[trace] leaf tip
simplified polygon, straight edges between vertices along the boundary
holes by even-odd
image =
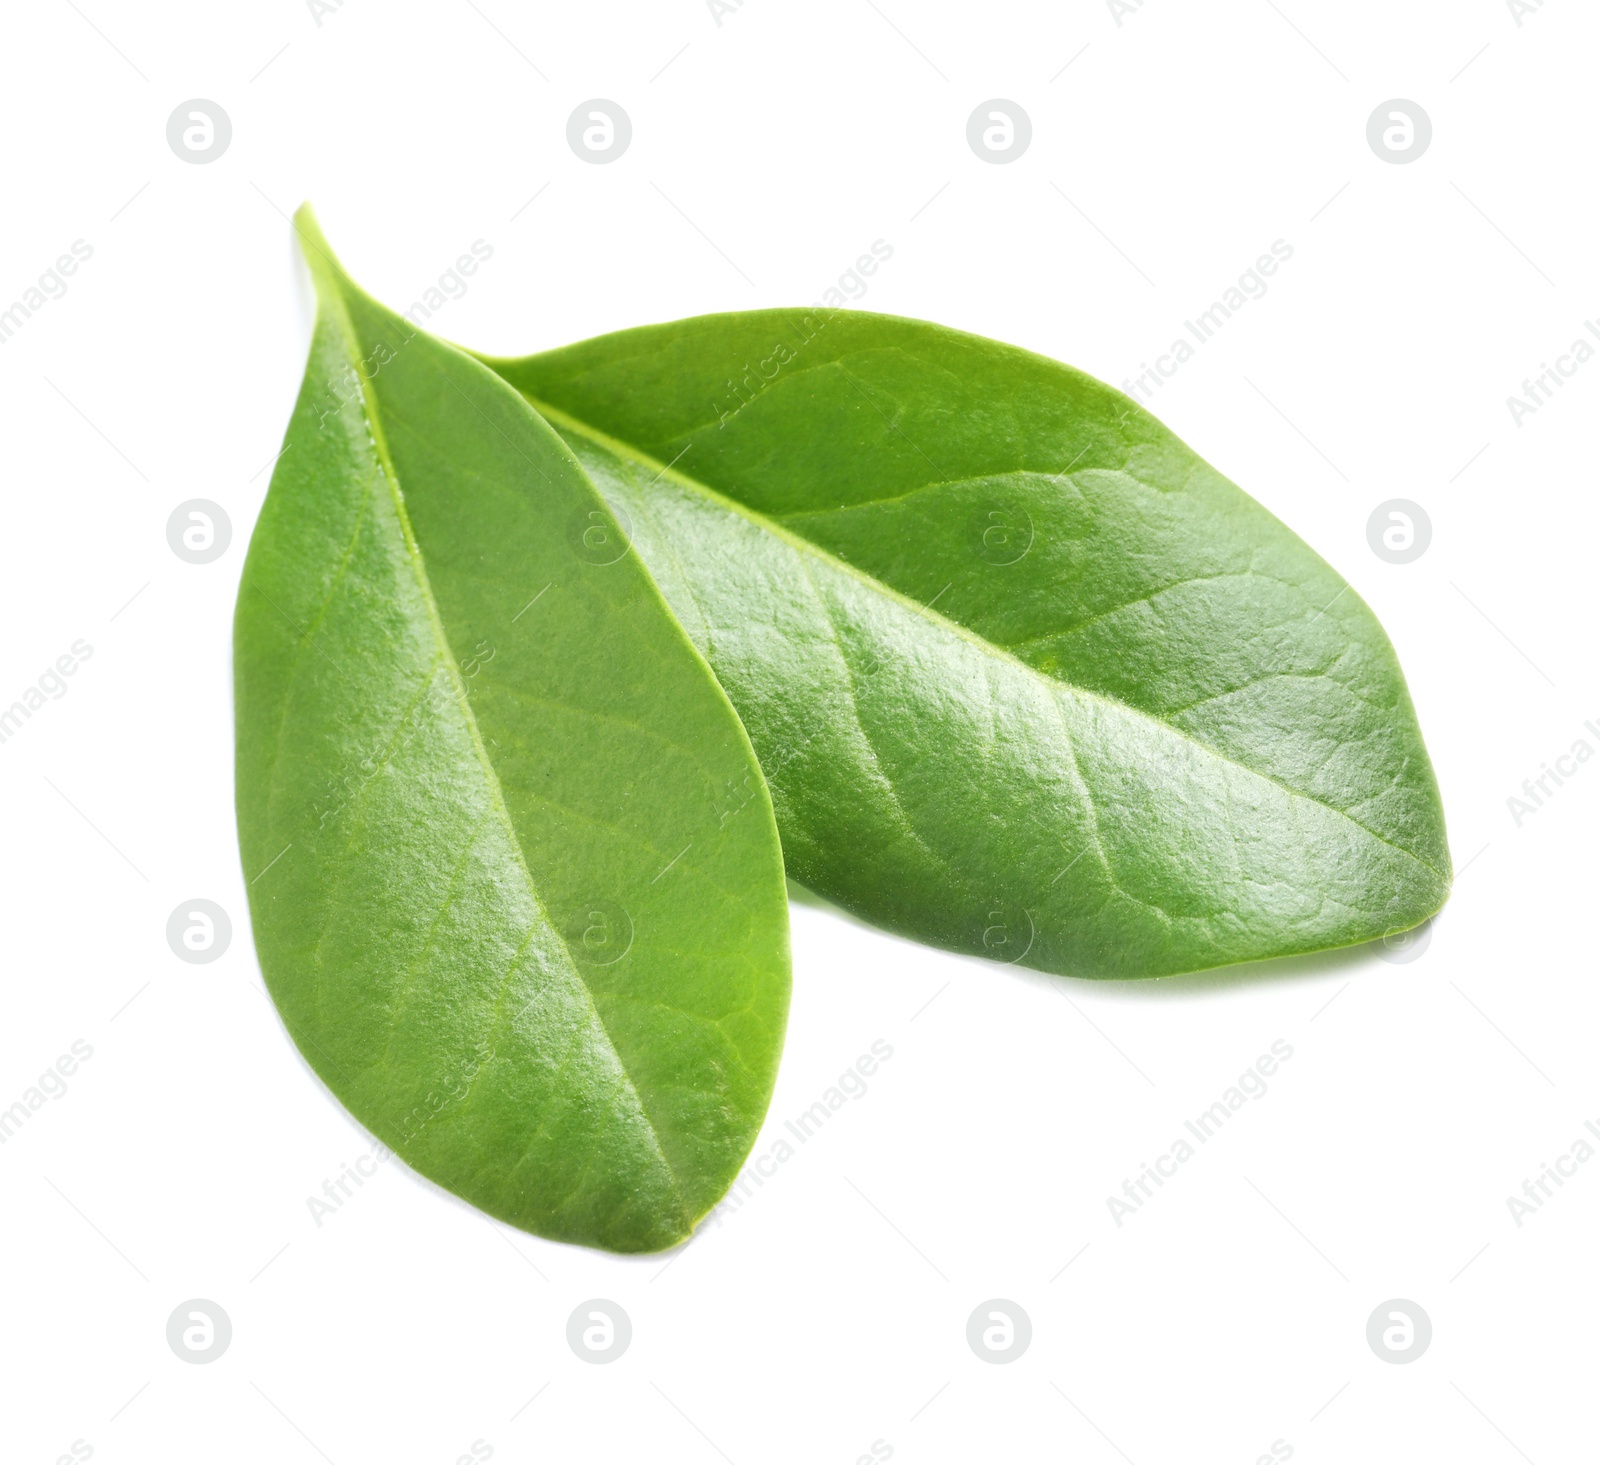
[[[323,232],[310,202],[305,200],[297,209],[293,217],[293,225],[304,256],[320,289],[325,283],[342,279],[345,274]]]

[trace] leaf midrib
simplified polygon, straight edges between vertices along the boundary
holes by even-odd
[[[330,261],[328,288],[321,293],[324,304],[330,304],[348,359],[360,385],[364,418],[400,527],[418,590],[427,612],[437,654],[448,669],[454,694],[488,785],[495,812],[500,816],[535,915],[556,937],[571,974],[587,998],[596,1027],[604,1036],[621,1075],[636,1103],[650,1141],[669,1183],[685,1228],[693,1222],[676,1169],[668,1157],[644,1099],[602,1015],[596,997],[573,954],[567,936],[549,916],[532,877],[499,778],[485,744],[438,609],[424,561],[399,485],[399,477],[391,458],[371,380],[363,368],[358,335],[346,304],[339,271]],[[509,982],[514,965],[504,979]]]
[[[555,424],[564,425],[617,454],[657,470],[652,481],[668,478],[713,504],[733,512],[780,541],[854,578],[864,586],[961,638],[987,654],[1015,666],[1030,679],[1135,716],[1196,747],[1217,760],[1277,787],[1290,796],[1325,808],[1386,847],[1393,849],[1429,872],[1448,889],[1451,877],[1427,860],[1355,818],[1349,812],[1247,764],[1157,716],[1095,690],[1038,670],[1004,648],[787,528],[781,523],[662,462],[645,450],[616,437],[523,390],[520,394],[543,416]]]

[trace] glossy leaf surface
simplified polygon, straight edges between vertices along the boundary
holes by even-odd
[[[789,980],[785,884],[770,800],[738,719],[565,445],[517,394],[475,360],[419,332],[352,286],[304,210],[298,222],[320,304],[305,381],[244,569],[235,629],[238,818],[257,949],[271,994],[304,1057],[355,1116],[415,1169],[493,1215],[546,1236],[631,1252],[681,1240],[729,1186],[768,1106],[786,1020]]]
[[[791,877],[868,919],[937,945],[1080,976],[1159,975],[1358,943],[1421,923],[1447,898],[1451,867],[1437,787],[1395,653],[1370,609],[1309,547],[1128,398],[1079,372],[1015,348],[917,321],[822,309],[714,316],[628,331],[520,360],[490,360],[557,428],[622,515],[655,578],[738,708],[771,786]]]

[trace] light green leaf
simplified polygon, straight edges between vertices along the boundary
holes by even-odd
[[[305,209],[297,221],[320,301],[307,374],[244,570],[235,624],[238,819],[257,950],[273,998],[304,1057],[350,1111],[412,1167],[496,1217],[549,1237],[625,1251],[655,1250],[681,1240],[725,1191],[755,1139],[770,1097],[786,1019],[789,979],[784,875],[768,794],[734,712],[563,442],[491,371],[375,304],[348,281]]]
[[[1401,672],[1383,629],[1352,589],[1305,544],[1132,401],[1081,373],[1015,348],[916,321],[821,309],[714,316],[628,331],[524,359],[489,361],[559,429],[609,500],[631,521],[636,546],[743,718],[771,787],[791,877],[864,917],[933,944],[1067,974],[1156,976],[1353,944],[1417,925],[1443,905],[1451,870],[1438,791]]]

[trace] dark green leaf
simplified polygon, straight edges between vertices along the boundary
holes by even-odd
[[[769,1101],[786,1018],[789,981],[783,871],[768,795],[735,714],[563,442],[493,373],[378,306],[348,282],[305,210],[298,225],[319,293],[319,312],[305,381],[244,571],[235,626],[238,814],[257,950],[273,998],[305,1058],[355,1116],[414,1168],[492,1214],[541,1235],[629,1252],[680,1241],[724,1192],[754,1140]]]
[[[1076,371],[1017,349],[916,321],[818,309],[706,317],[616,334],[518,361],[491,361],[561,432],[602,490],[632,520],[636,546],[743,717],[771,787],[791,876],[868,919],[941,946],[1082,976],[1158,975],[1357,943],[1422,922],[1447,898],[1451,867],[1438,792],[1403,678],[1382,627],[1347,584],[1298,538],[1127,398]]]

